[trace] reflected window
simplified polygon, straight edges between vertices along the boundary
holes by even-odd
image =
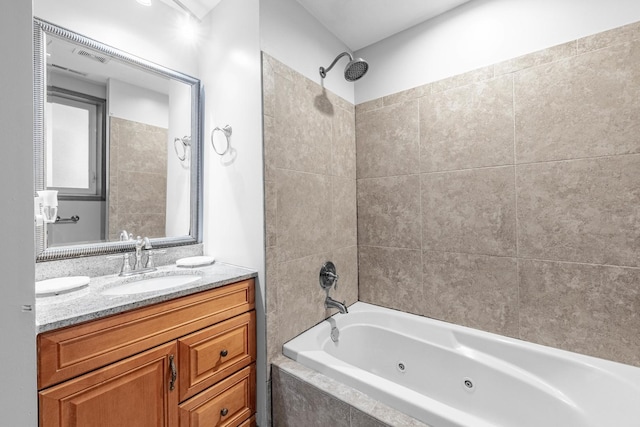
[[[80,93],[49,86],[45,113],[46,121],[46,188],[58,190],[61,198],[94,198],[104,200],[104,149],[105,126],[104,113],[105,100]]]

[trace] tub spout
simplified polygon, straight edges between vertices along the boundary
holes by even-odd
[[[333,308],[338,309],[340,313],[345,314],[349,313],[347,307],[344,302],[340,302],[333,299],[327,295],[326,299],[325,300],[325,308]]]

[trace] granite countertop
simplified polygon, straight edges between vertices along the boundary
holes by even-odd
[[[184,268],[173,265],[158,267],[157,271],[128,277],[120,277],[116,274],[91,278],[89,286],[83,289],[55,296],[40,297],[36,298],[36,334],[88,321],[188,295],[258,276],[256,271],[232,265],[216,262],[213,265],[193,268]],[[127,282],[134,282],[141,279],[179,274],[194,274],[202,276],[198,280],[184,285],[156,291],[127,295],[103,295],[105,290]]]

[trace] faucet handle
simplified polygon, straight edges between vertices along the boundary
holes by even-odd
[[[328,262],[324,263],[320,270],[319,278],[320,284],[322,288],[328,291],[332,286],[337,286],[338,275],[336,274],[336,270],[335,265],[330,261],[326,261]]]
[[[124,275],[124,273],[129,273],[132,269],[132,268],[130,264],[130,252],[126,252],[121,254],[116,255],[112,255],[105,257],[108,259],[121,259],[123,263],[121,267],[120,274],[120,275]]]

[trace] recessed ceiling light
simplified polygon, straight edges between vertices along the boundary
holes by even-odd
[[[152,1],[150,0],[135,0],[140,4],[146,6],[150,6],[152,5]]]

